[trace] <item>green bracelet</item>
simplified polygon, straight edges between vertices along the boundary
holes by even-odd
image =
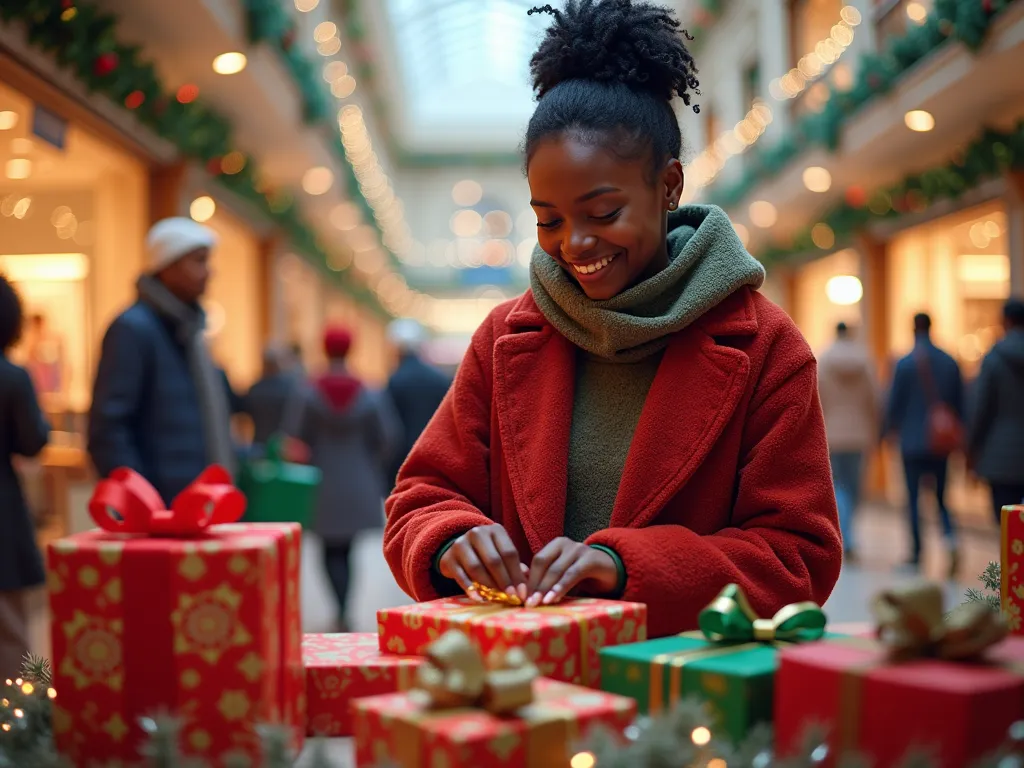
[[[611,557],[615,565],[617,573],[617,585],[613,594],[617,598],[621,596],[625,591],[627,576],[624,564],[620,556],[612,549],[606,546],[592,543],[591,547],[607,554]]]

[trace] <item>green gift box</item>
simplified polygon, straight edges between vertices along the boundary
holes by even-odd
[[[669,710],[684,697],[696,696],[705,701],[718,728],[735,742],[740,742],[754,724],[772,721],[774,682],[780,648],[793,643],[819,639],[824,636],[825,615],[813,602],[786,606],[772,619],[759,619],[751,609],[741,589],[731,584],[699,616],[701,630],[648,641],[605,648],[600,651],[601,687],[605,691],[635,698],[641,713],[657,715]]]
[[[250,460],[243,465],[239,474],[238,486],[247,499],[245,522],[266,523],[294,522],[306,529],[312,524],[316,508],[317,494],[321,480],[321,471],[317,467],[285,461],[283,457],[283,439],[276,435],[268,443],[265,457]]]

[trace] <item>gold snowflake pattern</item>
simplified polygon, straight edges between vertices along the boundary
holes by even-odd
[[[1020,556],[1020,555],[1024,554],[1024,540],[1018,538],[1013,540],[1011,544],[1011,549],[1014,555]]]
[[[244,719],[249,714],[250,708],[250,701],[244,691],[224,691],[222,694],[217,706],[224,718],[230,721],[236,721]]]
[[[64,623],[63,630],[67,640],[69,652],[62,661],[61,673],[71,678],[79,691],[93,684],[99,684],[115,690],[121,690],[123,679],[121,632],[122,624],[117,620],[108,621],[88,616],[80,611],[75,611],[72,620]]]
[[[223,583],[215,589],[194,595],[185,594],[180,596],[178,607],[172,614],[172,621],[175,631],[174,650],[177,655],[196,654],[210,664],[215,664],[229,648],[246,646],[252,642],[252,637],[238,618],[238,610],[242,600],[242,595]]]
[[[1021,609],[1019,604],[1008,600],[1005,612],[1010,629],[1015,632],[1019,630],[1021,626]],[[1019,591],[1022,588],[1018,587],[1015,592]]]

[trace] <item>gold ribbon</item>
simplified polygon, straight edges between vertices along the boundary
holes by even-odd
[[[964,661],[977,658],[988,648],[1005,638],[1008,633],[1008,626],[1002,614],[980,603],[967,603],[944,616],[942,590],[937,584],[920,583],[881,592],[873,601],[872,608],[877,624],[876,634],[894,659],[904,659],[930,657],[953,661]]]
[[[435,709],[482,708],[493,714],[509,713],[533,702],[533,682],[538,675],[537,669],[530,663],[522,649],[518,648],[495,652],[487,661],[464,633],[453,630],[443,635],[425,650],[425,660],[418,670],[418,688],[429,697],[429,705]]]

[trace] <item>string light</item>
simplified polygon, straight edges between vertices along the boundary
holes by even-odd
[[[691,734],[691,741],[697,746],[706,746],[711,740],[711,733],[708,728],[701,726],[694,729]]]
[[[31,683],[25,682],[21,687],[22,692],[26,695],[31,695],[34,691],[34,687]]]
[[[239,52],[228,52],[218,55],[213,61],[212,68],[217,73],[223,75],[230,75],[239,73],[246,67],[247,59],[243,53]]]
[[[0,727],[3,731],[7,732],[11,731],[11,725],[7,723],[3,723]]]
[[[190,217],[197,222],[202,223],[207,221],[212,218],[216,211],[216,204],[212,197],[208,196],[200,196],[192,201],[190,205]]]
[[[17,678],[14,682],[15,686],[19,687],[24,683],[23,679],[19,678]],[[10,681],[7,681],[9,686],[11,684]]]
[[[570,761],[570,768],[593,768],[596,763],[596,758],[591,752],[581,752],[573,756]]]
[[[53,688],[49,688],[47,691],[47,696],[52,700],[56,698],[57,694],[56,690]]]
[[[24,716],[24,712],[21,708],[17,708],[13,710],[13,713],[16,718],[21,718]]]

